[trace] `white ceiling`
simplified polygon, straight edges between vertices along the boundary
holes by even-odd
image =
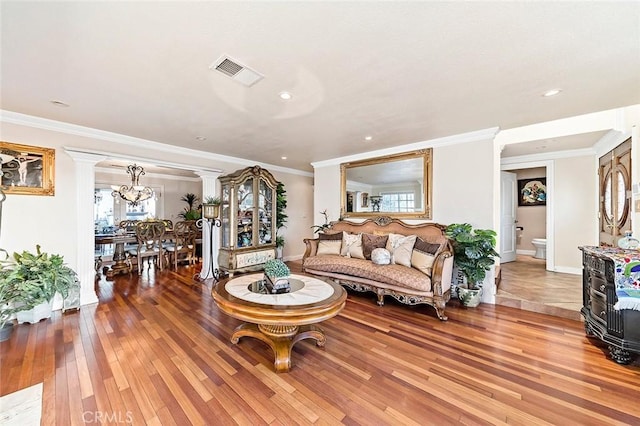
[[[640,2],[73,2],[1,2],[1,109],[160,142],[309,171],[313,162],[498,126],[504,129],[640,103]],[[249,88],[208,67],[223,53],[266,76]],[[545,98],[540,95],[551,88],[562,88],[559,96]],[[282,91],[292,92],[293,99],[285,102],[277,96]],[[70,107],[53,106],[51,99],[68,103]]]

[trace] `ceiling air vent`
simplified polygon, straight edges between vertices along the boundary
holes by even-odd
[[[220,72],[230,77],[234,80],[248,87],[250,87],[265,77],[263,75],[239,63],[235,60],[227,56],[223,55],[214,62],[209,68]]]

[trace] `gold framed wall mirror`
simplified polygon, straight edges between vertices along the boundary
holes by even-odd
[[[432,219],[432,148],[410,152],[351,162],[341,163],[341,217],[369,217],[382,215],[398,218]]]

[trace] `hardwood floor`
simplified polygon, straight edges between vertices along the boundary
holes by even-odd
[[[100,303],[63,316],[56,311],[51,319],[32,325],[18,325],[9,341],[1,343],[0,396],[43,382],[42,424],[70,425],[96,422],[152,425],[221,424],[334,424],[363,425],[532,424],[585,425],[640,424],[640,364],[621,366],[608,359],[603,344],[586,338],[581,322],[501,306],[483,305],[475,309],[460,308],[454,300],[447,306],[448,322],[438,321],[432,308],[402,306],[389,299],[384,307],[377,307],[374,294],[349,294],[346,308],[339,315],[321,324],[327,335],[326,347],[318,348],[310,340],[297,343],[292,354],[293,367],[290,373],[273,373],[273,355],[263,342],[246,338],[233,346],[228,339],[239,322],[221,313],[211,299],[211,284],[193,283],[194,267],[184,267],[177,272],[166,270],[161,273],[117,277],[114,282],[97,281]]]
[[[541,259],[536,259],[531,256],[518,255],[516,261],[501,264],[501,279],[496,299],[496,304],[577,320],[581,319],[580,310],[582,306],[582,277],[578,275],[545,271],[546,261]]]

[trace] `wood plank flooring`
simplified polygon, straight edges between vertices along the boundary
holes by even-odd
[[[497,304],[577,320],[581,320],[580,311],[582,304],[582,277],[578,275],[546,271],[546,261],[542,259],[536,259],[531,256],[518,255],[516,261],[501,264],[501,282],[496,297]]]
[[[327,335],[326,347],[318,348],[310,341],[299,342],[292,353],[293,367],[290,373],[273,373],[273,356],[266,344],[246,337],[233,346],[228,339],[239,322],[219,312],[210,296],[211,284],[193,283],[194,266],[175,271],[118,277],[113,282],[97,281],[100,303],[69,314],[54,313],[52,318],[33,325],[18,325],[10,340],[1,344],[0,396],[43,382],[42,424],[75,425],[90,423],[168,425],[205,424],[212,425],[317,424],[378,425],[521,424],[593,425],[640,424],[640,364],[621,366],[608,359],[604,346],[585,337],[581,322],[499,306],[483,305],[475,309],[459,308],[455,300],[447,307],[448,322],[440,322],[431,308],[399,305],[390,300],[382,307],[376,306],[374,294],[350,294],[345,308],[339,315],[321,324]]]

